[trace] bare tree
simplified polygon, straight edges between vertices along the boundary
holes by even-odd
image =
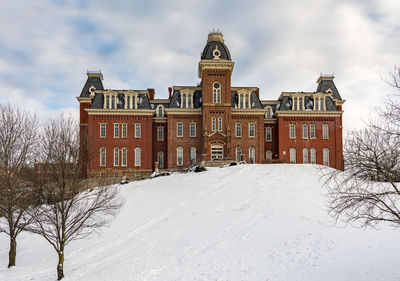
[[[329,175],[328,182],[330,202],[329,210],[336,220],[341,219],[364,226],[375,226],[380,222],[386,222],[396,227],[400,227],[400,105],[399,100],[400,94],[388,98],[384,108],[378,110],[379,118],[368,122],[365,129],[350,132],[344,147],[345,168],[344,173],[336,171]],[[390,74],[388,83],[394,87],[400,90],[400,69],[395,67],[395,71]]]
[[[0,105],[0,122],[1,126],[0,133],[0,231],[5,233],[10,237],[9,259],[8,268],[16,265],[16,259],[17,237],[30,221],[30,219],[27,215],[26,210],[32,202],[32,179],[26,173],[29,164],[31,164],[35,156],[35,144],[37,137],[38,122],[36,116],[29,113],[17,107],[9,105]]]
[[[43,155],[45,161],[44,170],[45,175],[44,180],[39,183],[39,196],[43,204],[32,209],[33,224],[29,228],[29,230],[42,236],[53,246],[58,255],[57,276],[60,281],[64,276],[64,254],[65,248],[71,241],[84,238],[97,229],[108,224],[113,216],[117,213],[123,202],[116,187],[110,186],[100,186],[89,190],[87,182],[79,177],[83,162],[80,157],[78,124],[71,118],[60,117],[52,120],[45,126],[41,142]]]

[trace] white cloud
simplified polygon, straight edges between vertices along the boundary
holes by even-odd
[[[86,78],[84,73],[88,69],[101,69],[105,78],[104,83],[106,88],[132,88],[137,89],[156,88],[156,97],[167,98],[167,87],[174,85],[195,85],[199,80],[197,76],[197,64],[206,41],[208,31],[213,28],[221,28],[235,63],[232,85],[259,86],[262,99],[276,99],[281,91],[294,90],[314,91],[319,72],[335,73],[337,86],[343,98],[347,100],[344,106],[344,125],[346,129],[362,126],[362,118],[373,112],[375,106],[382,105],[385,95],[394,91],[380,79],[394,66],[400,64],[400,55],[397,50],[400,42],[400,26],[397,21],[400,10],[400,1],[336,1],[332,0],[316,1],[194,1],[117,1],[61,2],[42,0],[33,2],[25,0],[17,3],[3,1],[0,5],[0,92],[1,102],[19,102],[36,111],[43,117],[62,111],[77,112],[78,104],[74,97],[79,95]]]

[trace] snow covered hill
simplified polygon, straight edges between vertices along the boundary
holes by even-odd
[[[400,270],[398,264],[400,256],[399,230],[382,226],[380,230],[334,226],[326,213],[326,199],[319,178],[320,166],[306,165],[242,165],[222,169],[214,168],[202,173],[180,174],[132,183],[121,187],[126,203],[109,228],[102,229],[101,235],[92,235],[90,239],[72,242],[66,249],[65,280],[106,281],[112,280],[209,281],[239,280],[269,281],[316,281],[375,280],[390,281],[400,280]],[[0,235],[0,281],[55,280],[57,258],[53,249],[40,237],[24,233],[18,239],[17,268],[7,269],[8,243],[6,235]]]

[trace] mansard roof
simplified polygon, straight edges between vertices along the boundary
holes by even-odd
[[[292,109],[293,102],[291,97],[287,95],[285,95],[281,97],[281,102],[274,108],[279,111],[291,111]],[[304,95],[304,99],[305,109],[306,111],[311,110],[313,110],[314,106],[314,100],[312,96],[313,93],[303,93]],[[330,96],[326,96],[325,99],[325,105],[326,111],[336,111],[338,110],[334,102]]]
[[[225,44],[224,43],[223,37],[222,33],[218,31],[214,31],[209,34],[207,43],[203,50],[202,54],[201,55],[201,59],[205,59],[210,60],[214,59],[214,57],[213,53],[216,48],[219,50],[220,54],[219,59],[231,60],[231,56],[229,50]]]
[[[81,92],[80,97],[89,97],[90,95],[89,90],[92,86],[97,90],[104,90],[102,82],[102,75],[100,72],[96,73],[92,73],[88,72],[88,77],[86,82]]]
[[[251,108],[255,108],[262,109],[263,107],[259,98],[256,91],[253,90],[252,92],[251,90],[250,103]],[[238,96],[238,91],[236,90],[232,90],[231,93],[231,103],[233,108],[238,108],[239,99]],[[234,87],[233,89],[235,89]]]
[[[181,96],[181,91],[184,89],[190,89],[194,90],[193,97],[193,108],[200,108],[202,105],[202,92],[201,88],[188,86],[189,87],[176,87],[175,85],[173,93],[170,100],[169,107],[170,108],[180,108]]]
[[[316,92],[320,92],[325,93],[329,91],[329,90],[332,91],[332,96],[333,98],[338,100],[342,100],[342,99],[335,85],[334,80],[333,82],[334,76],[332,75],[321,75],[318,80],[317,82],[318,84]]]
[[[149,98],[147,94],[144,92],[148,92],[145,90],[136,91],[139,92],[137,96],[137,109],[151,109]],[[100,109],[104,108],[104,92],[96,92],[96,93],[92,101],[90,108],[93,109]],[[125,103],[125,95],[127,91],[128,90],[112,90],[112,91],[117,93],[117,109],[124,109]]]

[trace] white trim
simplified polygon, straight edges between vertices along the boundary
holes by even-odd
[[[100,138],[106,138],[106,128],[107,126],[106,125],[108,124],[104,123],[100,123]],[[102,136],[102,125],[104,125],[104,136]]]
[[[119,156],[120,158],[119,152],[119,148],[117,147],[115,147],[113,151],[114,153],[113,152],[114,157],[113,159],[114,165],[112,166],[118,167],[119,165]]]
[[[114,123],[114,138],[120,138],[120,124],[118,123]]]
[[[128,152],[126,147],[123,147],[121,150],[121,165],[122,167],[126,167],[127,165],[128,154],[127,154]],[[125,156],[124,154],[125,152]]]
[[[157,141],[164,141],[164,126],[157,126]],[[161,131],[161,135],[160,133]]]
[[[183,122],[177,122],[177,127],[176,134],[177,132],[177,137],[183,137]],[[181,125],[181,129],[180,127],[181,130],[179,130],[180,124]],[[179,131],[181,131],[181,134],[179,134]]]
[[[105,167],[106,165],[106,149],[105,147],[101,147],[100,150],[100,165],[101,167]],[[102,156],[103,156],[102,154],[104,150],[104,163],[103,163],[102,159],[103,161]]]
[[[256,134],[256,127],[254,122],[250,122],[248,125],[248,134],[249,138],[255,138]],[[253,135],[250,133],[253,131]],[[252,129],[253,126],[253,130]]]
[[[135,123],[135,138],[141,138],[141,123]]]
[[[192,121],[191,123],[190,121],[189,128],[189,136],[192,137],[196,137],[196,122]],[[194,128],[194,131],[193,129],[194,134],[192,134],[192,124]]]
[[[141,165],[141,149],[140,147],[136,147],[135,150],[135,167],[140,167]]]

